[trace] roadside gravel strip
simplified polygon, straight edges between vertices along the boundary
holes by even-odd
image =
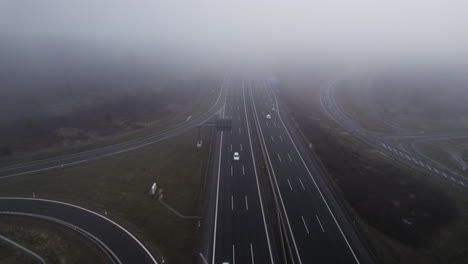
[[[11,198],[4,197],[0,199],[0,214],[6,214],[23,215],[44,218],[70,227],[90,238],[101,247],[112,260],[114,263],[133,264],[131,263],[152,264],[158,263],[145,246],[135,237],[123,227],[111,220],[99,214],[87,209],[74,205],[62,202],[50,200],[10,197]]]
[[[11,177],[47,170],[61,168],[86,162],[114,155],[158,142],[185,132],[192,128],[204,123],[211,119],[219,110],[224,105],[224,100],[220,100],[225,94],[225,88],[222,86],[217,99],[214,104],[209,110],[189,120],[174,127],[155,134],[132,140],[118,144],[97,149],[73,154],[47,159],[12,165],[0,169],[0,178]]]

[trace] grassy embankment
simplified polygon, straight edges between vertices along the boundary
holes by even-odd
[[[466,172],[463,172],[459,165],[455,163],[455,161],[451,159],[450,154],[442,148],[440,147],[436,144],[429,142],[419,142],[414,146],[422,153],[431,159],[442,164],[447,167],[461,175],[466,176]]]
[[[202,87],[199,92],[195,97],[191,98],[189,103],[181,105],[174,104],[155,117],[156,119],[149,122],[138,122],[138,120],[132,120],[131,126],[119,131],[106,136],[93,136],[97,132],[90,132],[89,138],[81,140],[75,141],[71,144],[62,145],[49,147],[38,150],[22,152],[15,152],[14,150],[12,155],[0,155],[0,166],[7,166],[15,163],[26,162],[33,160],[42,159],[85,151],[120,143],[153,134],[175,126],[186,121],[189,116],[193,118],[208,110],[214,103],[218,97],[220,85]],[[69,134],[84,134],[76,129],[73,130],[67,129]],[[95,115],[104,115],[100,112]],[[79,102],[74,102],[74,104],[79,104]]]
[[[166,263],[188,263],[192,261],[196,239],[198,232],[198,221],[179,218],[157,202],[156,197],[148,195],[152,182],[158,182],[158,188],[163,189],[165,201],[185,215],[201,215],[203,189],[209,151],[209,145],[211,129],[203,129],[203,135],[205,143],[201,150],[195,148],[197,134],[195,129],[186,133],[161,142],[105,159],[91,162],[79,166],[49,171],[10,178],[0,180],[0,196],[23,196],[30,197],[33,191],[38,198],[52,199],[70,202],[103,214],[105,209],[109,217],[125,227],[143,242],[157,258],[164,256]]]
[[[2,215],[0,218],[0,234],[16,242],[39,255],[48,263],[62,263],[77,264],[86,263],[93,264],[110,263],[105,255],[95,244],[69,228],[60,226],[47,221],[35,219],[27,217],[11,216]],[[33,257],[7,243],[0,241],[0,262],[4,264],[32,264],[38,262]]]
[[[356,122],[361,126],[372,131],[388,133],[396,132],[394,130],[379,119],[375,109],[371,108],[369,94],[368,96],[369,88],[365,82],[361,82],[354,80],[348,80],[343,82],[332,90],[331,90],[337,104],[346,115],[352,120]]]
[[[354,220],[357,229],[363,236],[365,241],[380,263],[390,264],[403,263],[464,263],[468,257],[467,247],[468,241],[468,197],[442,182],[437,181],[421,172],[406,166],[380,153],[353,137],[342,133],[321,110],[319,106],[317,89],[310,89],[308,94],[290,92],[287,96],[283,96],[295,120],[308,140],[314,144],[315,151],[332,181],[338,196],[342,198],[348,212]],[[316,116],[319,112],[321,117],[320,122],[310,119],[310,115]]]

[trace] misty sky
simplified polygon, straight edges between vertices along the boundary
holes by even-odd
[[[409,57],[419,57],[468,58],[468,3],[464,1],[444,0],[405,0],[381,1],[375,0],[271,1],[240,0],[232,1],[182,0],[114,1],[84,0],[77,1],[51,0],[0,0],[0,41],[4,43],[30,45],[59,42],[77,46],[93,47],[104,52],[127,52],[148,57],[158,54],[204,60],[259,60],[267,58],[326,55],[337,57],[369,57],[374,56],[391,58],[396,56]]]

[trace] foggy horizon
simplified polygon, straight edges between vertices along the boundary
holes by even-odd
[[[2,41],[1,58],[26,58],[31,60],[35,58],[61,56],[68,51],[110,59],[112,61],[130,57],[142,64],[174,63],[182,65],[186,64],[201,68],[215,65],[258,64],[272,64],[282,61],[305,61],[317,59],[348,63],[385,62],[406,64],[430,61],[446,63],[459,63],[468,59],[468,19],[464,13],[468,4],[455,1],[393,1],[375,2],[366,0],[352,1],[286,2],[276,1],[169,1],[85,1],[64,3],[60,1],[1,1],[0,6],[0,34]]]

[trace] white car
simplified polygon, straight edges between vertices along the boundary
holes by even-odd
[[[234,161],[239,161],[240,157],[238,152],[234,152],[234,153],[233,157]]]
[[[266,117],[266,119],[270,120],[271,119],[271,115],[269,114],[267,114]]]

